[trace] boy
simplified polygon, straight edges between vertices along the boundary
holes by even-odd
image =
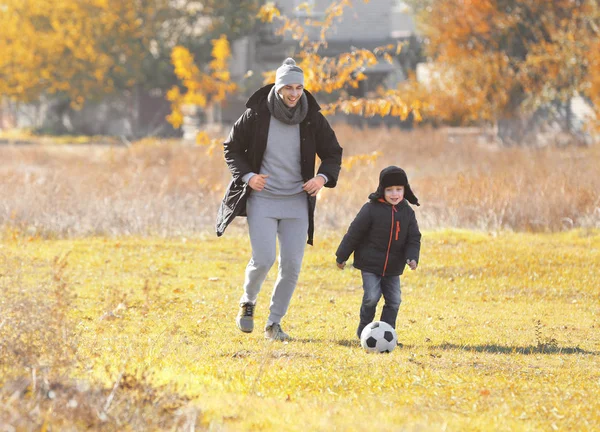
[[[419,206],[418,200],[410,188],[405,171],[395,166],[390,166],[381,171],[377,191],[369,195],[369,201],[362,208],[351,224],[336,252],[336,263],[339,268],[343,269],[349,256],[354,252],[354,267],[361,270],[364,292],[360,313],[360,322],[356,333],[359,339],[363,328],[374,320],[377,304],[383,294],[385,302],[380,319],[395,328],[397,315],[401,301],[400,278],[407,264],[412,271],[418,267],[421,237],[414,211],[407,202]]]

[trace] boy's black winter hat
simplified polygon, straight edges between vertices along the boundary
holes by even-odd
[[[376,192],[370,194],[369,199],[376,200],[384,197],[384,189],[391,186],[404,186],[405,189],[404,194],[405,199],[410,203],[417,206],[420,206],[418,199],[414,194],[411,188],[404,170],[395,166],[389,166],[381,171],[379,178],[379,185]]]
[[[380,180],[380,184],[383,189],[393,186],[402,186],[406,187],[408,183],[406,174],[402,171],[403,172],[391,172],[387,174]]]

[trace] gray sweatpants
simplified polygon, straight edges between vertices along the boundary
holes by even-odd
[[[250,195],[247,202],[247,217],[249,229],[249,234],[252,250],[252,256],[246,268],[244,287],[244,293],[240,299],[240,303],[250,302],[255,304],[263,283],[276,258],[276,239],[279,238],[279,270],[278,275],[271,298],[269,321],[275,323],[280,323],[281,319],[286,313],[298,280],[307,239],[308,223],[308,201],[305,192],[291,197],[279,197],[275,198],[265,197],[255,194]]]

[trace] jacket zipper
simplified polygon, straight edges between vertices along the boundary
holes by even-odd
[[[396,221],[396,228],[395,241],[399,241],[398,240],[400,229],[400,221]]]
[[[386,258],[385,262],[382,276],[385,276],[385,272],[386,272],[389,255],[393,238],[394,228],[394,213],[397,211],[394,205],[392,208],[391,217],[392,217],[390,229],[390,236],[388,244],[388,250],[387,248]]]

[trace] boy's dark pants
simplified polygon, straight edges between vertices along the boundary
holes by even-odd
[[[364,293],[360,313],[360,323],[357,330],[357,334],[359,338],[364,327],[374,320],[377,305],[382,295],[385,301],[380,320],[390,324],[394,329],[401,300],[400,278],[398,275],[392,276],[383,276],[372,273],[361,271],[363,282],[363,287]]]

